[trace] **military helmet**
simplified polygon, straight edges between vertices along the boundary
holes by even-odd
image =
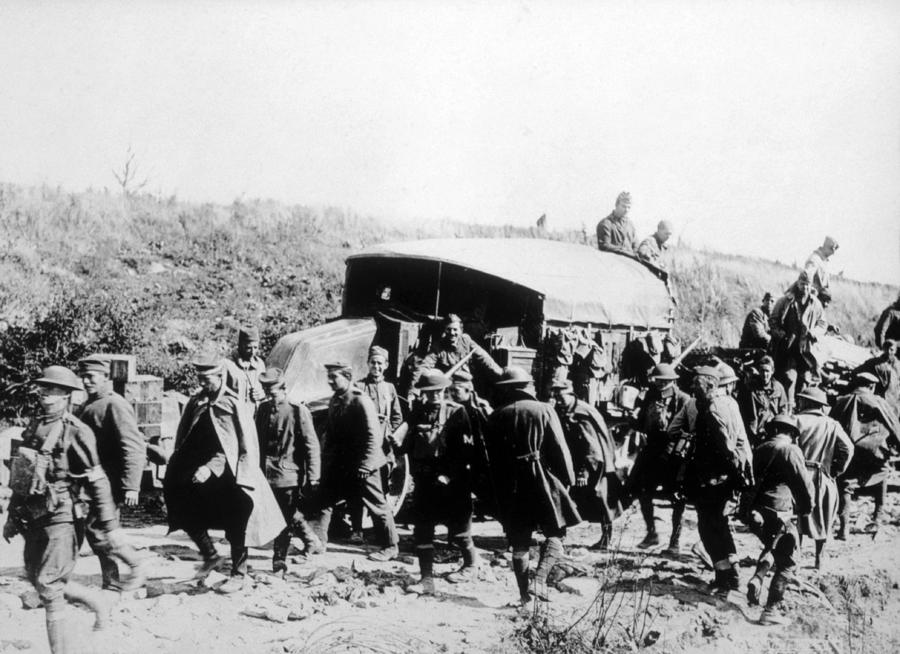
[[[518,366],[509,366],[504,369],[501,378],[494,385],[517,385],[524,386],[534,381],[531,375],[524,369]]]
[[[82,391],[84,390],[81,382],[77,375],[69,369],[63,366],[50,366],[43,369],[42,376],[34,381],[35,385],[46,386],[53,386],[72,391]]]

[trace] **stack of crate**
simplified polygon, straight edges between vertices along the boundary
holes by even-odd
[[[136,373],[136,361],[133,355],[110,355],[110,374],[115,392],[121,395],[133,406],[137,419],[139,429],[147,441],[160,438],[162,434],[163,402],[163,379],[152,375],[140,375]]]

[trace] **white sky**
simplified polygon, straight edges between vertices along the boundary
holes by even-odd
[[[831,268],[855,277],[900,283],[900,3],[892,1],[602,2],[237,2],[47,3],[6,1],[0,9],[0,181],[59,184],[69,188],[116,186],[110,169],[120,165],[130,143],[151,190],[189,200],[229,202],[238,197],[268,197],[287,202],[336,205],[379,216],[531,225],[544,212],[553,227],[592,226],[609,212],[620,189],[633,192],[632,214],[643,237],[665,217],[688,242],[721,250],[801,262],[828,232],[842,242]]]

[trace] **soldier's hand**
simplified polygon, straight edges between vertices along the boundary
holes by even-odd
[[[16,525],[13,520],[9,519],[5,522],[3,529],[3,537],[8,543],[18,533],[18,529]]]
[[[587,475],[582,475],[580,474],[576,477],[575,484],[576,487],[584,487],[588,485],[588,479]]]
[[[249,395],[251,400],[255,402],[259,402],[264,398],[264,394],[261,390],[251,386]]]
[[[358,479],[363,480],[365,480],[371,473],[368,469],[360,467],[357,473]]]
[[[138,505],[139,501],[139,491],[126,491],[124,498],[124,504],[129,507],[134,507]]]
[[[194,474],[191,482],[201,484],[208,480],[212,474],[210,469],[206,466],[200,466]]]
[[[439,475],[437,478],[437,482],[441,485],[445,486],[449,484],[450,480],[448,476],[446,475]]]

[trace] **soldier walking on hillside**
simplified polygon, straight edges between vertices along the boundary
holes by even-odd
[[[771,339],[770,324],[769,324],[771,312],[774,304],[774,298],[770,292],[766,292],[763,296],[760,307],[755,308],[746,316],[741,335],[739,347],[749,349],[768,349]]]
[[[421,593],[431,596],[435,591],[433,573],[435,527],[439,522],[447,525],[449,542],[461,550],[463,561],[461,568],[447,577],[453,583],[475,579],[477,557],[471,534],[472,520],[472,468],[476,453],[474,436],[467,412],[459,405],[445,398],[445,391],[451,381],[440,371],[430,370],[423,373],[415,385],[420,394],[407,419],[392,437],[398,451],[409,453],[414,483],[413,498],[414,530],[413,534],[421,575]]]
[[[299,505],[301,488],[307,500],[319,487],[320,469],[320,444],[314,428],[312,415],[305,405],[288,400],[282,369],[270,367],[258,378],[267,396],[259,406],[255,420],[260,446],[262,468],[287,525],[273,542],[273,572],[283,574],[287,569],[286,561],[292,531],[296,533],[304,543],[306,556],[322,553],[325,548],[305,518]]]
[[[646,442],[638,453],[628,481],[629,492],[637,495],[647,532],[645,537],[638,547],[642,549],[659,545],[659,537],[656,529],[653,500],[658,490],[661,486],[664,494],[672,499],[672,530],[668,548],[670,553],[677,553],[680,548],[681,523],[685,506],[683,497],[677,492],[673,462],[668,455],[670,443],[668,429],[674,416],[679,413],[689,400],[689,396],[676,387],[678,376],[671,364],[659,364],[649,374],[651,386],[642,403],[636,422],[637,430],[646,436]]]
[[[607,550],[612,539],[613,521],[622,513],[622,484],[616,473],[615,460],[615,443],[603,418],[596,409],[585,402],[576,398],[571,382],[567,380],[555,380],[551,386],[556,410],[572,459],[575,476],[575,485],[569,488],[569,493],[584,520],[601,524],[602,536],[590,549]]]
[[[122,505],[133,507],[138,506],[140,486],[146,459],[146,448],[144,439],[138,428],[133,406],[112,390],[109,359],[97,354],[79,361],[79,373],[88,397],[79,414],[79,419],[93,431],[96,440],[98,457],[109,481],[117,513]],[[106,541],[103,530],[98,528],[98,516],[93,510],[88,516],[85,526],[85,536],[100,562],[103,589],[118,588],[125,590],[132,590],[142,585],[145,578],[145,566],[132,546],[120,542],[116,548]],[[128,564],[132,571],[127,584],[121,586],[116,558]]]
[[[93,516],[95,533],[114,548],[123,542],[109,483],[98,456],[94,435],[88,427],[69,412],[73,390],[83,390],[78,378],[72,371],[60,366],[51,366],[44,369],[41,377],[34,381],[39,393],[40,413],[25,427],[22,440],[12,457],[10,486],[13,492],[2,536],[8,541],[19,533],[25,540],[24,559],[26,575],[41,598],[46,614],[46,625],[51,652],[61,654],[74,651],[74,634],[69,632],[66,616],[66,600],[82,602],[96,614],[95,630],[104,629],[110,611],[98,590],[92,590],[71,579],[79,548],[77,532],[82,526],[79,522],[88,510]],[[90,509],[84,507],[84,490],[89,498]]]
[[[845,471],[853,455],[854,447],[847,434],[837,421],[827,416],[828,402],[825,392],[818,388],[810,388],[797,395],[800,412],[796,415],[798,432],[797,443],[804,455],[814,489],[813,510],[801,523],[802,534],[812,538],[816,542],[815,569],[821,569],[821,557],[824,546],[831,533],[838,510],[839,496],[835,480]]]
[[[254,327],[246,327],[239,330],[236,352],[226,362],[227,368],[226,385],[233,390],[239,401],[249,403],[255,406],[264,399],[264,392],[259,382],[259,375],[265,371],[265,363],[259,355],[260,349],[260,337],[258,329]]]
[[[202,389],[189,400],[179,422],[173,452],[163,481],[170,531],[183,529],[199,549],[203,561],[195,576],[204,580],[221,560],[208,533],[208,529],[223,529],[231,550],[231,577],[216,590],[230,594],[244,588],[247,566],[248,546],[258,546],[273,540],[285,527],[285,522],[260,467],[259,443],[250,405],[239,400],[225,384],[225,361],[218,360],[194,363]]]
[[[778,613],[786,588],[792,578],[797,562],[798,537],[793,521],[794,514],[805,516],[813,507],[813,489],[801,452],[794,443],[797,433],[796,418],[783,414],[773,418],[767,425],[768,438],[753,452],[753,469],[758,483],[747,492],[745,514],[749,529],[763,542],[764,549],[759,558],[756,569],[747,586],[748,604],[758,604],[765,577],[774,564],[774,575],[770,584],[766,605],[759,622],[765,625],[785,624],[786,619]]]
[[[789,413],[787,395],[781,383],[773,378],[775,368],[773,359],[765,354],[751,370],[750,377],[747,382],[739,386],[737,400],[750,444],[754,447],[759,445],[764,439],[766,434],[765,427],[769,420],[780,414]]]
[[[522,603],[530,601],[532,594],[529,588],[529,554],[532,535],[539,527],[545,537],[534,579],[536,596],[545,599],[547,577],[553,565],[563,554],[563,540],[567,528],[582,521],[577,509],[567,490],[576,482],[570,454],[558,419],[552,407],[535,399],[532,376],[521,368],[509,366],[495,386],[500,396],[497,407],[488,420],[488,440],[492,465],[497,467],[499,513],[513,554],[512,564]]]
[[[634,256],[637,248],[637,244],[634,226],[627,216],[631,206],[631,194],[624,190],[617,197],[615,207],[611,214],[599,222],[596,229],[597,235],[598,249],[603,250],[617,252]]]
[[[327,420],[322,445],[322,474],[319,503],[322,512],[318,536],[325,544],[334,504],[345,498],[350,503],[361,501],[371,515],[381,549],[371,553],[368,558],[377,561],[388,561],[397,557],[398,541],[392,512],[382,488],[381,469],[387,461],[382,448],[382,433],[375,407],[365,392],[352,384],[352,369],[347,363],[337,362],[326,365],[328,383],[334,393],[329,403]]]

